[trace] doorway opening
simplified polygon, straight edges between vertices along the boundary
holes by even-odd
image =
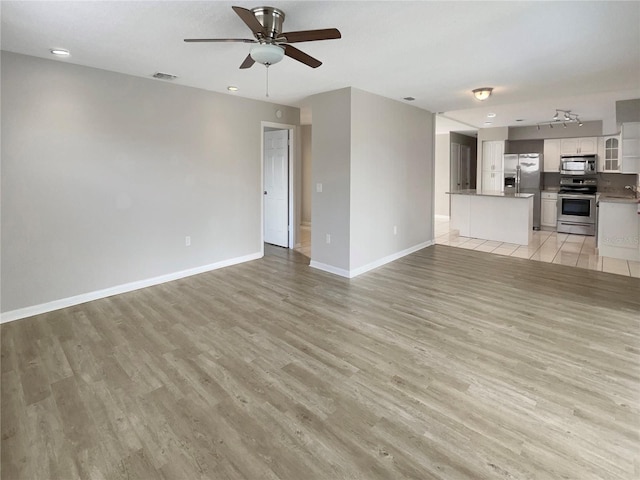
[[[261,122],[262,181],[262,205],[261,226],[263,255],[265,251],[265,244],[291,249],[295,246],[295,241],[297,234],[295,209],[296,205],[294,184],[295,174],[295,140],[296,127],[292,125]]]

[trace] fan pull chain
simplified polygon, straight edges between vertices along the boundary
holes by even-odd
[[[265,64],[266,68],[266,97],[269,97],[269,63]]]

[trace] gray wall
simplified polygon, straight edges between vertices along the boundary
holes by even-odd
[[[540,130],[535,126],[513,127],[508,127],[508,140],[523,140],[542,139],[563,138],[580,137],[599,136],[603,135],[603,121],[585,121],[581,127],[576,124],[567,124],[567,128],[563,128],[561,124],[552,128],[547,125],[541,125]]]
[[[310,100],[313,118],[312,143],[313,160],[312,237],[312,262],[317,263],[347,272],[369,265],[433,238],[433,140],[434,121],[433,114],[423,110],[352,88],[315,95]],[[318,193],[315,189],[316,183],[322,183],[324,192]],[[331,235],[331,244],[326,243],[326,234]],[[393,226],[397,227],[397,236],[393,232]]]
[[[312,129],[311,125],[304,125],[300,126],[301,134],[301,192],[301,221],[303,225],[309,225],[311,222],[312,186]]]
[[[261,250],[261,212],[260,121],[299,124],[299,109],[183,87],[164,82],[3,52],[2,57],[2,173],[1,311],[5,312],[257,253]],[[282,119],[275,118],[275,109],[283,110]],[[192,246],[185,247],[186,235],[191,236]]]
[[[433,155],[434,129],[434,116],[430,112],[393,100],[368,93],[354,88],[351,97],[351,219],[350,269],[354,270],[396,253],[432,239],[433,195],[432,185],[434,165]],[[397,226],[397,235],[392,229]]]
[[[616,101],[616,122],[619,124],[629,122],[640,122],[640,99],[632,99],[628,100]]]
[[[349,270],[350,218],[350,160],[351,138],[351,92],[349,88],[320,94],[309,98],[313,118],[312,139],[312,179],[313,185],[312,202],[311,257],[313,261],[345,270]],[[323,190],[320,194],[315,188],[317,183],[322,183]],[[331,235],[331,244],[326,243],[326,234]]]

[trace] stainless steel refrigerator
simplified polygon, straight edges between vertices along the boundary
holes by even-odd
[[[503,156],[504,164],[504,193],[534,193],[533,210],[533,226],[536,230],[540,229],[541,201],[541,175],[542,155],[537,153],[530,154],[506,154]]]

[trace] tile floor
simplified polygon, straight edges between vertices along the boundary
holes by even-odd
[[[629,261],[599,256],[596,251],[595,237],[569,234],[559,234],[555,232],[543,231],[534,231],[532,244],[525,246],[478,239],[460,236],[457,230],[450,230],[448,219],[436,218],[435,223],[435,243],[504,255],[601,271],[640,278],[640,262]]]
[[[458,236],[458,232],[450,230],[448,219],[436,218],[435,223],[435,243],[497,254],[517,257],[601,271],[640,278],[640,262],[628,261],[597,255],[595,245],[595,237],[567,234],[559,234],[547,231],[534,231],[532,244],[525,246]],[[311,254],[311,232],[309,226],[302,226],[300,244],[295,250],[310,258]]]

